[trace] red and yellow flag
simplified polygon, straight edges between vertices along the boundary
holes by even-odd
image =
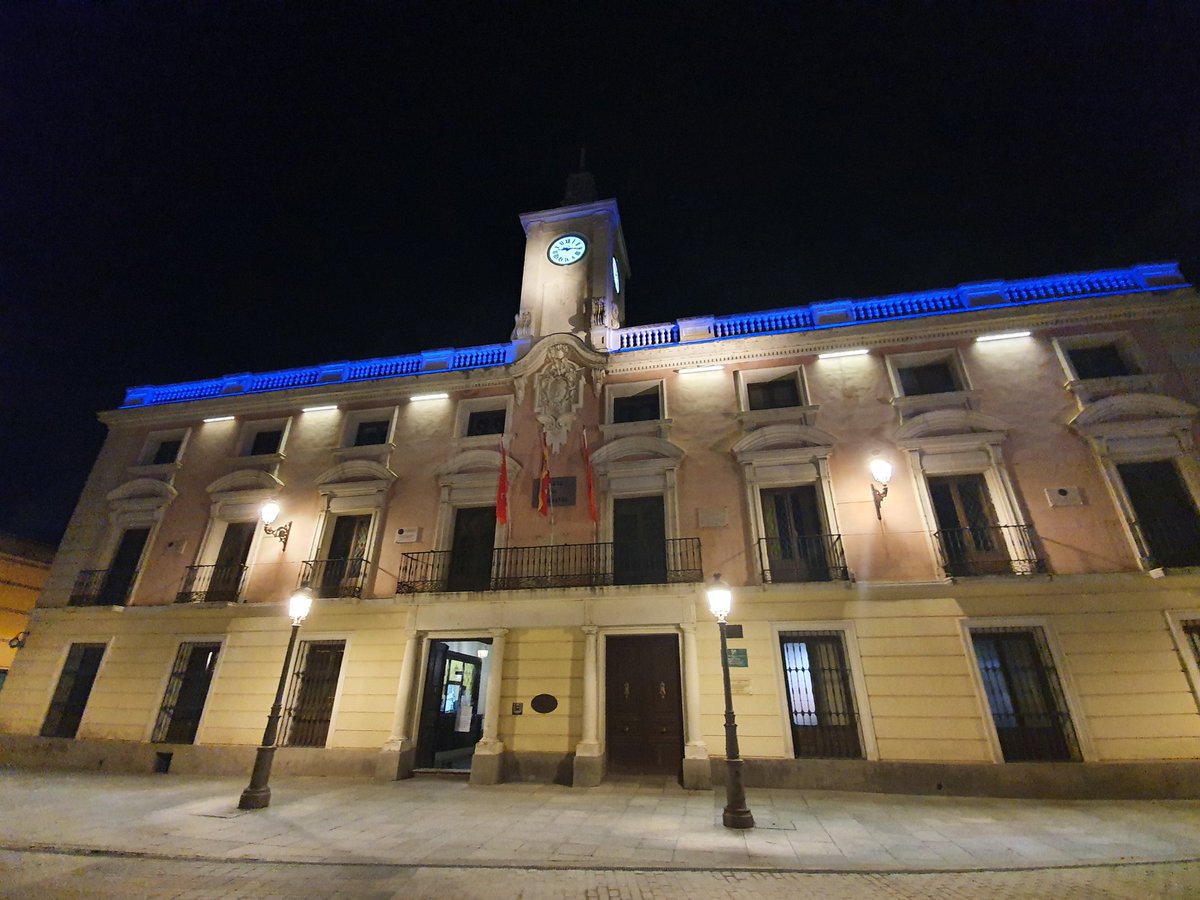
[[[539,477],[539,486],[537,510],[544,517],[548,517],[551,511],[550,496],[550,484],[549,453],[544,430],[541,434],[541,467]]]
[[[501,463],[496,498],[496,515],[498,523],[507,524],[509,520],[508,498],[509,490],[507,462],[507,455],[502,441],[500,447]]]
[[[598,521],[594,489],[594,479],[587,436],[586,426],[582,431],[582,445],[581,450],[584,461],[588,510],[591,521],[596,522]]]

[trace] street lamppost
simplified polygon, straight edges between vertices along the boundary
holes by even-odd
[[[732,699],[727,644],[727,619],[732,603],[732,591],[729,585],[721,580],[720,573],[716,573],[712,584],[707,588],[706,595],[710,610],[718,621],[720,633],[721,657],[725,701],[726,771],[726,788],[727,802],[723,812],[723,824],[729,828],[745,829],[755,827],[753,816],[747,806],[743,778],[743,761],[740,756]]]
[[[292,627],[274,701],[269,714],[261,745],[257,749],[255,761],[249,785],[243,790],[238,805],[239,809],[248,810],[265,808],[269,806],[271,794],[269,780],[275,750],[282,703],[288,673],[299,629],[310,611],[313,600],[313,592],[307,585],[298,589],[288,600],[288,609]]]

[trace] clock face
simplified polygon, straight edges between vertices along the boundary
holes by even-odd
[[[611,261],[614,290],[615,293],[620,293],[621,289],[620,275],[618,265],[614,256]]]
[[[548,258],[555,264],[564,266],[572,264],[580,260],[585,255],[587,248],[587,243],[584,237],[578,234],[568,234],[560,237],[551,243],[548,252]]]

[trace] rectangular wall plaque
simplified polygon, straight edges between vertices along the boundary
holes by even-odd
[[[748,653],[746,649],[738,648],[729,648],[727,652],[728,665],[732,668],[737,667],[748,667]]]
[[[552,508],[569,507],[574,506],[576,502],[576,478],[572,476],[550,478],[550,500]],[[535,477],[532,487],[532,508],[537,508],[540,483]]]

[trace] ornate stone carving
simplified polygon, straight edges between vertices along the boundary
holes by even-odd
[[[528,339],[531,334],[531,312],[528,310],[523,310],[514,316],[515,326],[512,332],[510,340],[514,341]]]
[[[535,415],[544,430],[547,442],[553,453],[559,453],[582,405],[583,368],[568,358],[568,347],[556,344],[547,350],[543,367],[535,377]]]

